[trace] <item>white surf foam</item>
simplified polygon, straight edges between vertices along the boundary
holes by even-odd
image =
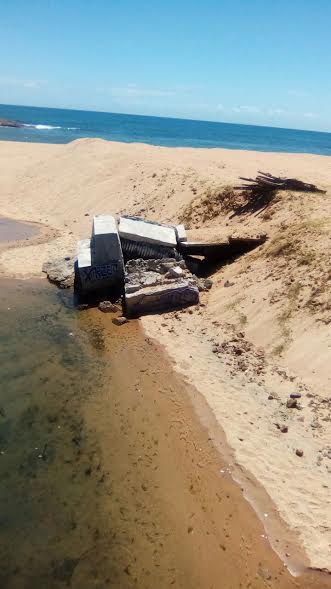
[[[61,126],[55,126],[39,124],[25,124],[24,127],[28,127],[37,129],[38,130],[48,130],[57,129],[61,129]]]

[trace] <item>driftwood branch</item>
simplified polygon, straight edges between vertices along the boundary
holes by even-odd
[[[237,190],[250,191],[252,195],[261,195],[261,194],[277,190],[291,190],[309,192],[325,193],[326,191],[320,189],[313,184],[306,183],[295,178],[277,177],[272,175],[272,174],[259,171],[255,179],[251,178],[239,177],[245,183],[234,188]]]

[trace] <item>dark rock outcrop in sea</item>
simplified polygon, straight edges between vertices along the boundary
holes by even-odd
[[[23,128],[21,127],[25,126],[17,121],[15,121],[4,119],[0,119],[0,127],[8,127],[19,128]]]

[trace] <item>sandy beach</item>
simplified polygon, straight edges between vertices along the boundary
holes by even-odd
[[[204,401],[205,409],[200,416],[207,426],[210,422],[224,434],[227,446],[217,438],[216,449],[228,455],[232,475],[245,490],[245,495],[255,508],[275,549],[285,559],[292,560],[276,542],[280,534],[298,543],[301,561],[309,567],[331,571],[331,441],[330,413],[331,307],[330,292],[331,158],[326,156],[238,151],[215,149],[168,148],[82,139],[66,145],[55,145],[0,142],[0,215],[6,217],[33,222],[41,228],[38,237],[0,249],[0,276],[25,278],[41,275],[42,264],[49,259],[75,252],[77,239],[89,236],[92,216],[99,213],[128,213],[166,222],[185,222],[191,236],[214,239],[228,235],[268,235],[266,243],[250,253],[212,272],[213,288],[207,293],[202,293],[200,306],[180,312],[142,318],[141,323],[147,335],[162,344],[177,371]],[[237,184],[239,176],[255,176],[259,170],[312,182],[326,190],[326,194],[280,192],[264,210],[239,214],[234,194],[228,187]],[[297,408],[289,409],[285,403],[293,392],[300,395]]]

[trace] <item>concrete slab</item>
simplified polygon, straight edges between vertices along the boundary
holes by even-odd
[[[109,258],[107,264],[94,264],[94,242],[88,239],[78,241],[77,263],[76,270],[76,283],[81,293],[85,294],[109,291],[121,294],[124,288],[124,270],[123,259],[113,259]]]
[[[180,225],[176,225],[175,228],[177,234],[177,238],[178,242],[185,242],[187,241],[187,237],[185,227],[183,224],[178,224]]]
[[[166,311],[197,304],[199,301],[199,292],[197,287],[187,281],[183,280],[177,282],[149,287],[138,290],[134,292],[125,292],[125,308],[126,315],[133,317],[145,314]]]
[[[176,231],[174,227],[146,221],[141,219],[122,217],[119,220],[119,233],[120,237],[133,241],[147,243],[169,247],[176,247],[177,243]]]
[[[228,259],[234,256],[243,254],[257,247],[265,242],[265,236],[253,238],[236,238],[230,237],[218,242],[182,242],[177,246],[183,256],[202,256],[211,261],[220,261]]]
[[[102,265],[107,264],[113,260],[116,260],[123,265],[123,256],[116,222],[113,216],[109,215],[98,215],[93,217],[92,242],[93,240],[92,262],[93,265]]]
[[[78,242],[77,253],[77,264],[79,269],[81,268],[90,267],[91,265],[91,257],[92,259],[91,250],[91,240],[89,239],[85,239],[83,240],[79,240]]]

